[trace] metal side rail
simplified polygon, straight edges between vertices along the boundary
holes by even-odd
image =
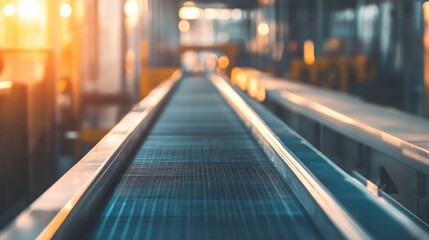
[[[176,71],[171,78],[152,91],[149,95],[133,108],[96,146],[50,188],[37,199],[8,225],[0,231],[0,239],[51,239],[67,218],[73,213],[84,214],[84,210],[80,213],[76,210],[78,203],[85,202],[85,206],[90,209],[94,207],[110,188],[112,177],[118,173],[126,162],[128,156],[133,150],[133,145],[140,140],[147,131],[154,117],[158,114],[169,95],[182,75],[180,71]],[[87,192],[91,192],[89,197]]]
[[[355,171],[366,179],[362,182],[372,193],[382,197],[387,201],[396,201],[403,206],[397,206],[411,212],[429,224],[429,120],[392,109],[368,103],[351,95],[278,78],[269,74],[252,69],[234,68],[232,75],[232,83],[244,90],[252,97],[261,102],[283,121],[345,171],[353,176]]]
[[[394,204],[372,194],[356,180],[342,170],[273,114],[255,100],[248,96],[237,87],[231,86],[226,81],[216,80],[222,82],[223,88],[232,90],[226,90],[232,99],[237,97],[233,95],[238,95],[246,102],[241,104],[250,106],[251,109],[243,111],[253,111],[261,119],[249,118],[249,114],[240,115],[254,128],[254,134],[262,144],[267,145],[267,153],[279,172],[287,179],[303,178],[303,176],[314,182],[304,187],[311,192],[319,192],[323,195],[314,196],[316,201],[321,202],[324,197],[330,198],[328,203],[334,205],[327,207],[325,212],[334,223],[340,224],[339,229],[348,229],[347,225],[356,225],[373,239],[426,239],[429,235],[429,227],[415,216],[403,211]],[[302,189],[303,185],[292,184],[293,191],[303,193],[297,195],[304,202],[309,202],[308,198]],[[312,215],[318,215],[316,208],[310,202],[304,205]],[[349,223],[343,221],[341,212],[345,213],[344,220],[348,219]],[[243,109],[242,105],[238,105],[236,109]],[[356,239],[350,235],[345,235],[349,238]],[[292,167],[286,169],[285,164]],[[255,120],[261,122],[252,124]],[[218,75],[211,78],[220,78]],[[282,146],[276,149],[275,145]],[[299,169],[294,169],[294,164]],[[306,180],[300,182],[305,184]],[[335,205],[339,207],[338,212]],[[266,129],[267,125],[271,129]],[[267,141],[267,137],[272,139]]]

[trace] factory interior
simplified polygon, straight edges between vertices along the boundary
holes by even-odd
[[[0,240],[19,239],[429,239],[429,1],[422,0],[57,0],[0,0]]]

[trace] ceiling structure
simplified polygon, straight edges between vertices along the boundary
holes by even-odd
[[[194,2],[198,4],[213,5],[213,7],[219,6],[229,8],[236,8],[247,9],[256,8],[258,5],[258,0],[194,0]],[[357,0],[325,0],[324,2],[328,8],[333,9],[346,8],[355,7],[357,3]],[[316,2],[322,0],[288,0],[290,8],[295,8],[299,7],[312,8],[315,6]],[[184,3],[187,0],[183,0]],[[371,2],[370,0],[366,2]]]

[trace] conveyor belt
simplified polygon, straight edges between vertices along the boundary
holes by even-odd
[[[295,196],[273,167],[260,147],[208,79],[201,77],[186,77],[180,84],[159,118],[115,188],[100,214],[93,219],[93,225],[88,227],[86,238],[183,239],[248,239],[323,238]]]

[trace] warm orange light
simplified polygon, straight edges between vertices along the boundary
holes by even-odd
[[[425,27],[424,38],[424,42],[427,49],[429,46],[429,35],[427,26],[429,23],[429,1],[423,3],[423,16]]]
[[[264,101],[266,96],[265,93],[265,89],[263,85],[262,80],[256,77],[251,77],[253,78],[250,78],[247,89],[248,94],[253,98],[260,102]]]
[[[68,18],[70,17],[72,13],[72,9],[70,4],[68,3],[63,3],[62,5],[61,3],[60,10],[60,16],[63,18]]]
[[[63,93],[67,90],[68,84],[66,79],[60,79],[57,84],[57,92],[59,93]]]
[[[14,5],[12,4],[6,4],[3,8],[3,14],[7,17],[13,17],[11,16],[15,15],[16,10]]]
[[[247,84],[247,77],[246,73],[240,71],[237,75],[236,81],[235,83],[240,89],[245,90],[246,90]]]
[[[180,19],[187,20],[191,20],[200,19],[203,15],[203,10],[197,7],[192,4],[187,2],[187,3],[183,4],[185,5],[179,9],[179,15]]]
[[[265,92],[265,88],[262,80],[258,77],[252,77],[250,80],[249,85],[247,90],[249,95],[257,100],[261,102],[265,100],[266,96]]]
[[[185,32],[189,31],[190,27],[190,23],[186,20],[181,20],[178,25],[179,31],[181,32]]]
[[[267,36],[268,35],[270,30],[269,31],[269,27],[267,23],[260,23],[258,26],[257,30],[259,35],[263,36]]]
[[[235,78],[236,80],[237,76],[240,71],[240,69],[236,67],[232,69],[231,72],[231,76],[230,80],[231,78],[231,83],[235,84],[233,83],[235,83]]]
[[[429,2],[427,1],[423,3],[423,11],[424,25],[424,29],[425,29],[423,37],[424,52],[424,77],[426,92],[427,92],[426,97],[426,102],[429,102],[429,54]],[[426,113],[428,117],[429,115],[429,104],[428,104],[426,108]]]
[[[424,2],[423,5],[423,10],[427,13],[425,14],[429,14],[429,2],[427,1],[428,2]]]
[[[263,102],[265,100],[266,96],[266,92],[264,87],[263,86],[259,86],[258,91],[256,97],[257,100],[261,102]]]
[[[246,74],[239,68],[234,68],[231,73],[231,80],[232,84],[237,85],[235,86],[240,86],[244,85],[244,84],[246,80]]]
[[[84,1],[82,0],[75,0],[74,3],[73,7],[74,17],[77,21],[78,22],[82,22],[84,17],[85,11]]]
[[[35,0],[21,0],[18,4],[18,14],[21,18],[28,19],[36,18],[40,16],[41,8],[39,1]]]
[[[139,12],[139,8],[138,1],[136,0],[127,0],[124,6],[124,13],[129,17],[135,17],[137,16]]]
[[[258,80],[259,79],[251,77],[253,78],[250,78],[248,83],[247,90],[248,94],[252,97],[255,98],[257,94],[258,88]]]
[[[262,5],[271,5],[275,3],[275,0],[258,0],[258,2]]]
[[[31,85],[36,84],[43,80],[45,75],[46,65],[46,54],[42,52],[18,52],[20,53],[12,52],[4,52],[4,66],[2,71],[0,74],[0,79],[3,80],[14,81],[12,82],[16,83]]]
[[[260,72],[253,70],[244,68],[233,68],[231,72],[231,82],[242,90],[247,92],[250,96],[261,102],[265,100],[266,96],[266,92],[264,82],[262,81]]]
[[[315,56],[314,43],[310,40],[308,40],[304,42],[304,62],[309,65],[313,64],[315,61]]]
[[[8,18],[4,15],[10,15],[11,19],[7,21],[0,21],[0,44],[3,49],[25,49],[44,48],[50,44],[48,32],[49,25],[48,22],[52,21],[53,17],[51,14],[55,11],[48,11],[49,1],[33,0],[17,0],[15,1],[7,1],[11,4],[2,5],[2,10],[1,17]],[[57,15],[59,14],[57,10]]]
[[[227,56],[223,56],[219,58],[218,61],[218,66],[223,69],[226,69],[229,65],[229,58]]]
[[[11,81],[0,81],[0,89],[9,89],[13,87],[13,82]]]
[[[188,1],[184,3],[183,6],[187,7],[191,6],[195,6],[194,2],[190,1]]]

